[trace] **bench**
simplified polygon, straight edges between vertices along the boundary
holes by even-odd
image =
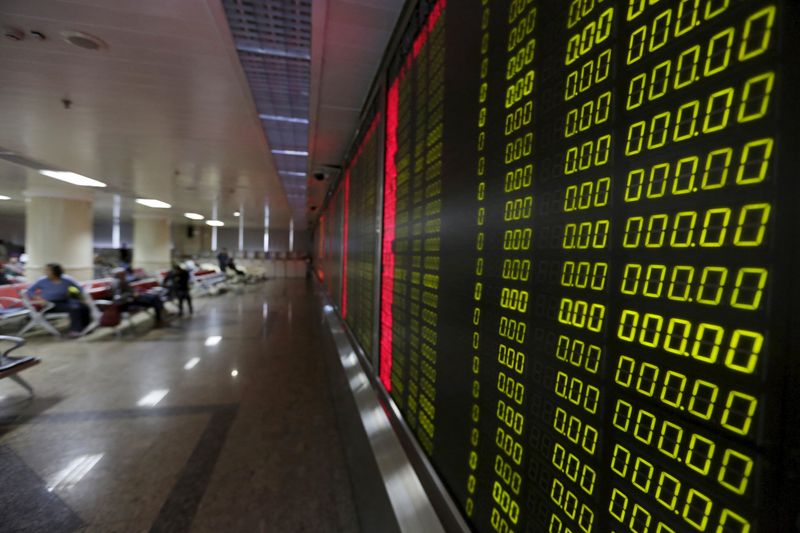
[[[48,313],[55,306],[51,302],[32,301],[26,293],[29,283],[5,286],[0,289],[0,323],[13,320],[26,318],[29,320],[16,335],[21,336],[37,327],[59,338],[61,334],[50,321],[67,317],[67,313]],[[111,293],[111,279],[101,279],[83,283],[83,300],[89,308],[90,314],[90,322],[80,334],[85,334],[97,327],[102,313],[97,304],[108,303],[104,299],[109,298]]]
[[[224,272],[205,270],[194,271],[192,275],[192,280],[194,283],[196,288],[200,291],[201,295],[208,295],[215,294],[221,287],[222,289],[227,281],[227,276]]]
[[[20,291],[27,287],[27,284],[16,284],[0,286],[0,326],[5,323],[27,318],[29,315],[29,311],[21,300],[19,296]]]
[[[10,336],[0,336],[0,342],[8,342],[13,343],[12,347],[6,350],[0,352],[0,379],[9,378],[27,391],[33,397],[34,391],[31,385],[24,380],[19,374],[21,372],[40,363],[40,359],[33,357],[25,357],[11,356],[10,353],[24,345],[25,341],[23,338]]]

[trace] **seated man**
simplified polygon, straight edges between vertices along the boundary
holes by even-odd
[[[62,266],[56,263],[51,263],[45,266],[45,276],[38,280],[26,290],[26,294],[33,299],[35,304],[36,299],[45,300],[55,305],[49,312],[65,312],[69,314],[70,322],[68,337],[73,338],[78,337],[89,323],[90,319],[89,307],[79,299],[83,294],[83,289],[72,277],[65,275]]]
[[[113,297],[114,303],[119,306],[120,310],[125,310],[133,306],[153,308],[155,312],[156,327],[162,326],[163,303],[159,295],[151,294],[136,294],[128,282],[126,269],[118,268],[113,271],[114,281],[112,285]]]

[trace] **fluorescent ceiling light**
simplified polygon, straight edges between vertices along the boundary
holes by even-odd
[[[76,458],[54,476],[52,482],[48,485],[47,490],[51,492],[56,489],[69,489],[74,487],[100,460],[104,454],[83,455]]]
[[[284,175],[291,176],[297,176],[304,177],[308,174],[306,172],[290,171],[279,171],[279,173]]]
[[[279,149],[276,149],[271,152],[278,155],[285,155],[304,156],[308,156],[308,152],[306,151],[291,150]]]
[[[203,215],[195,213],[184,213],[184,216],[189,219],[196,220],[203,220],[205,217]]]
[[[169,390],[167,389],[160,389],[151,391],[137,402],[137,405],[141,407],[152,407],[156,405],[168,394]]]
[[[163,209],[172,208],[171,204],[155,199],[141,198],[137,198],[136,203],[152,208]]]
[[[200,358],[196,357],[195,357],[191,359],[184,365],[184,369],[189,370],[193,368],[200,362]]]
[[[256,54],[299,59],[310,60],[310,54],[303,51],[292,51],[283,49],[251,46],[239,44],[236,48],[240,51],[248,52]]]
[[[215,346],[219,344],[223,337],[219,336],[208,336],[205,342],[205,346]]]
[[[0,201],[12,200],[11,199],[11,197],[4,195],[0,195]]]
[[[258,116],[263,120],[266,120],[283,122],[305,124],[309,124],[309,119],[305,118],[275,115],[262,114]]]
[[[39,170],[39,173],[46,176],[75,185],[87,187],[106,187],[105,183],[98,181],[76,173],[67,171],[43,170]]]
[[[233,215],[234,217],[238,217],[240,216],[240,212],[238,211],[234,212]]]
[[[207,225],[215,227],[219,227],[224,226],[224,222],[219,220],[207,220],[206,223]]]

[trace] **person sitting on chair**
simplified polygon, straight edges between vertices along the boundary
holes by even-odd
[[[39,279],[26,290],[26,294],[34,300],[45,300],[55,305],[47,312],[65,312],[69,314],[70,322],[68,337],[72,338],[79,337],[90,321],[90,314],[89,307],[79,299],[84,295],[82,288],[76,280],[65,274],[60,264],[50,263],[45,266],[45,275]]]
[[[156,323],[156,327],[162,326],[163,303],[159,295],[153,294],[137,294],[128,282],[126,269],[118,268],[113,271],[114,280],[112,287],[114,303],[118,305],[121,311],[128,310],[131,306],[136,306],[154,309]]]
[[[244,271],[240,270],[237,266],[233,257],[234,256],[230,256],[227,263],[227,267],[234,271],[238,276],[244,276],[246,275]]]

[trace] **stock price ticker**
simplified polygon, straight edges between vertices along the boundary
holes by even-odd
[[[471,527],[480,532],[744,532],[793,530],[798,509],[797,371],[792,349],[798,347],[795,267],[797,254],[798,152],[798,2],[731,0],[439,0],[418,4],[386,74],[382,253],[380,261],[379,377]]]

